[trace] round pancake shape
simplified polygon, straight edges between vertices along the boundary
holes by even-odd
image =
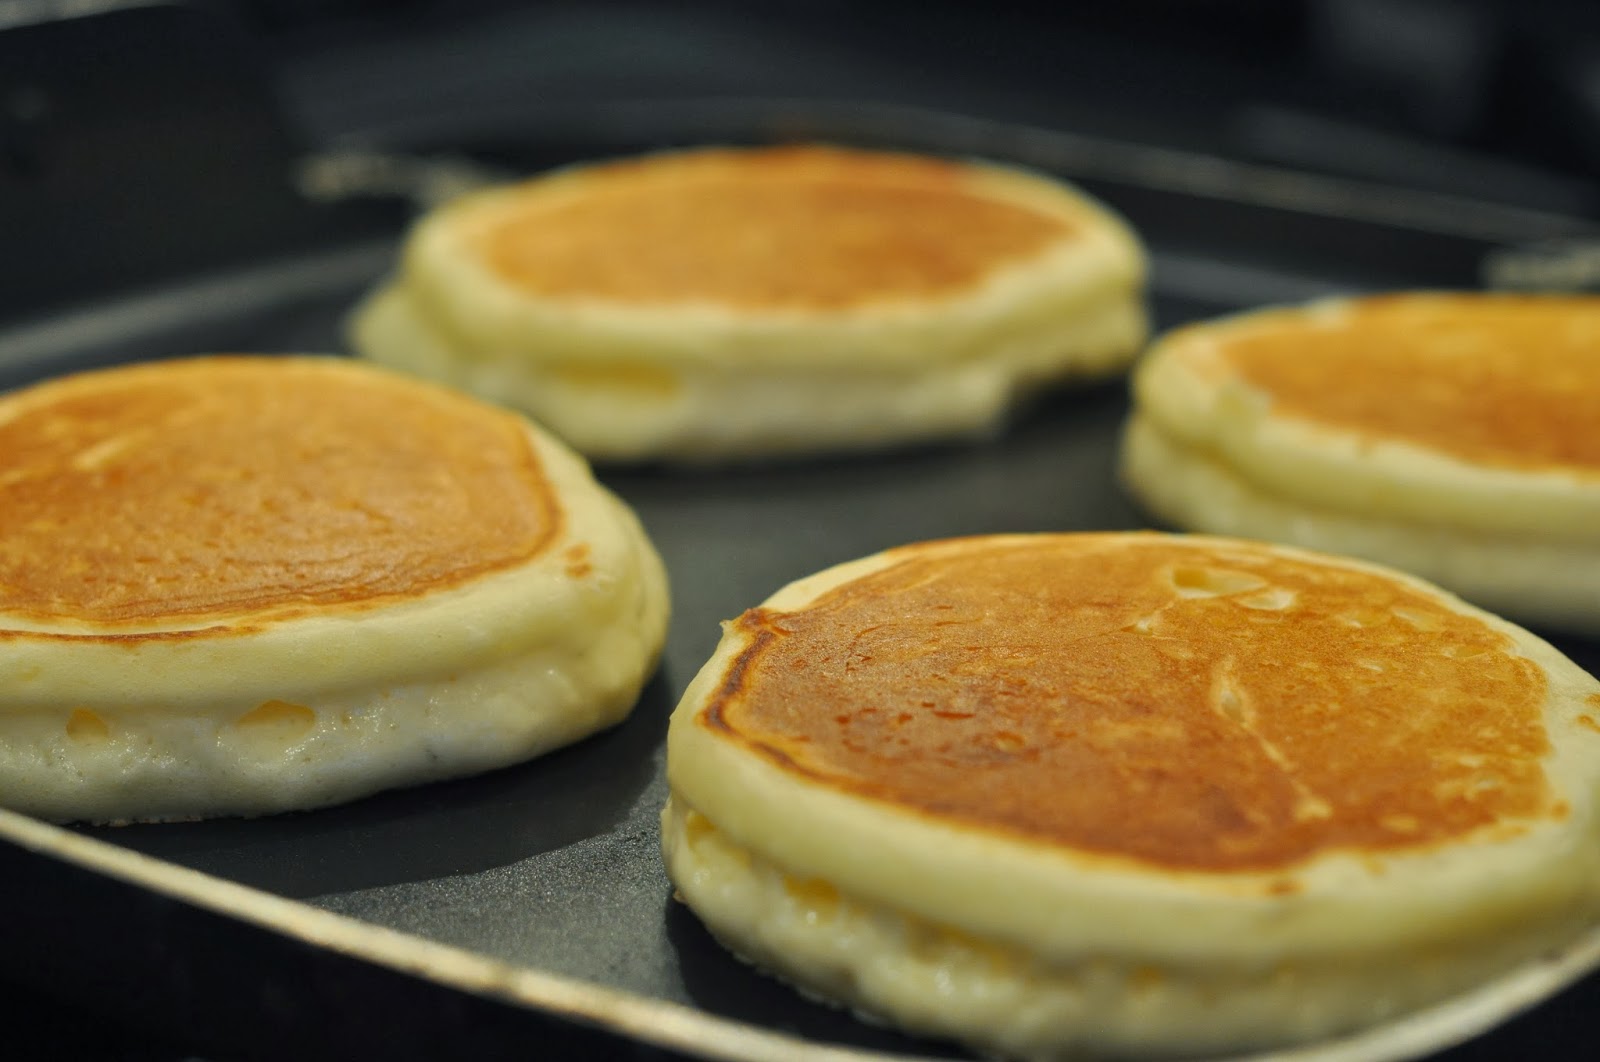
[[[609,459],[720,460],[881,446],[992,430],[1023,395],[1062,379],[1106,376],[1125,368],[1145,337],[1142,249],[1123,221],[1062,182],[993,165],[819,146],[762,149],[703,149],[576,167],[463,197],[423,218],[406,241],[398,275],[372,295],[352,317],[351,344],[363,355],[524,409],[588,456]]]
[[[1388,563],[1438,582],[1482,605],[1529,621],[1589,633],[1600,631],[1600,447],[1600,298],[1408,292],[1266,310],[1180,329],[1156,342],[1134,376],[1134,409],[1123,444],[1122,476],[1132,494],[1156,515],[1182,529],[1272,539]]]
[[[0,804],[47,819],[113,822],[249,815],[320,806],[399,786],[470,773],[520,761],[620,721],[633,705],[663,643],[668,607],[663,566],[632,512],[595,482],[583,460],[520,417],[459,393],[341,358],[217,356],[156,362],[66,377],[0,396],[0,777]]]
[[[842,565],[793,583],[733,622],[676,709],[669,732],[663,856],[678,894],[733,952],[810,992],[917,1032],[959,1038],[984,1051],[1042,1059],[1084,1050],[1160,1055],[1240,1050],[1312,1040],[1369,1025],[1461,992],[1565,939],[1600,914],[1595,795],[1600,779],[1600,684],[1538,638],[1413,577],[1369,564],[1255,541],[1146,533],[989,536],[910,545]]]

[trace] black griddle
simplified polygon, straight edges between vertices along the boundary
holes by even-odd
[[[600,467],[600,478],[636,509],[663,555],[673,583],[674,617],[662,667],[620,727],[533,762],[470,779],[383,794],[338,808],[252,820],[64,830],[0,819],[0,977],[226,1057],[392,1059],[570,1057],[875,1058],[968,1057],[951,1045],[914,1040],[805,999],[734,961],[671,896],[658,855],[665,722],[680,692],[718,641],[718,625],[796,577],[897,543],[972,533],[1147,527],[1112,479],[1117,435],[1128,404],[1120,381],[1060,393],[1035,403],[992,439],[866,455],[719,468]],[[383,145],[342,146],[342,172],[427,173],[441,164],[508,174],[674,146],[820,141],[999,159],[1073,179],[1130,218],[1153,251],[1152,308],[1159,328],[1263,304],[1378,289],[1476,287],[1486,257],[1522,244],[1592,234],[1580,219],[1231,164],[1217,159],[898,107],[799,101],[704,100],[516,110],[457,119]],[[247,256],[216,254],[143,284],[84,282],[75,299],[35,293],[49,312],[14,305],[0,331],[0,387],[101,364],[195,353],[344,351],[343,322],[355,299],[388,270],[420,181],[352,182],[303,205],[291,246],[267,241]],[[1541,1000],[1600,960],[1592,941],[1489,1010],[1443,1014],[1390,1038],[1273,1058],[1400,1058],[1444,1047],[1440,1058],[1586,1058],[1600,1035],[1600,977],[1591,975],[1490,1033],[1481,1029]],[[1592,671],[1600,667],[1600,645],[1553,635],[1553,642]]]

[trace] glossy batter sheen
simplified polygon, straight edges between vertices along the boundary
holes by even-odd
[[[381,372],[296,359],[194,359],[99,373],[0,398],[0,615],[112,625],[200,621],[308,606],[363,605],[438,589],[527,560],[544,548],[558,528],[561,515],[519,419],[480,403]]]
[[[1543,672],[1511,651],[1507,637],[1378,575],[1272,557],[1265,550],[1193,548],[1076,536],[934,554],[909,546],[895,565],[832,590],[800,612],[748,611],[735,625],[753,639],[697,720],[788,769],[843,790],[1049,844],[1192,871],[1271,871],[1330,850],[1373,852],[1436,845],[1477,831],[1566,813],[1552,798],[1539,759],[1546,751]]]
[[[1271,394],[1276,407],[1286,413],[1373,435],[1406,440],[1471,461],[1509,468],[1575,467],[1600,474],[1600,297],[1400,296],[1355,300],[1337,317],[1286,315],[1273,324],[1245,330],[1222,339],[1221,359],[1252,385]]]
[[[743,308],[836,309],[889,300],[937,296],[970,288],[999,266],[1031,257],[1072,232],[1065,220],[982,194],[967,168],[930,159],[816,148],[791,148],[745,152],[704,152],[613,164],[589,171],[584,195],[549,197],[540,181],[528,184],[517,211],[481,236],[487,261],[500,275],[531,292],[645,304],[702,301]]]

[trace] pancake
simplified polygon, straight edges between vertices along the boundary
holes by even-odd
[[[463,395],[358,363],[333,358],[217,356],[152,363],[63,377],[0,398],[0,805],[52,820],[124,821],[258,814],[330,804],[377,791],[514,763],[619,721],[631,708],[663,642],[668,603],[662,565],[631,511],[595,482],[583,461],[520,417]]]
[[[1389,295],[1268,310],[1180,329],[1156,343],[1134,378],[1135,407],[1125,438],[1122,478],[1148,510],[1181,529],[1272,539],[1389,563],[1440,583],[1481,605],[1532,623],[1600,635],[1600,379],[1600,297],[1440,294]]]
[[[1153,1055],[1253,1049],[1305,1041],[1360,1028],[1461,992],[1565,939],[1600,915],[1595,789],[1600,781],[1600,684],[1543,641],[1422,581],[1386,568],[1260,542],[1140,533],[993,536],[912,544],[798,580],[734,621],[676,709],[669,732],[663,854],[677,893],[733,952],[808,991],[919,1033],[959,1038],[981,1051],[1048,1059],[1084,1050]]]
[[[398,275],[373,294],[352,318],[351,344],[361,354],[526,410],[586,455],[608,459],[718,460],[881,446],[991,431],[1022,396],[1063,379],[1101,377],[1124,369],[1145,336],[1142,251],[1123,222],[1064,183],[991,165],[815,146],[743,150],[705,149],[578,167],[463,197],[423,218],[407,239]]]

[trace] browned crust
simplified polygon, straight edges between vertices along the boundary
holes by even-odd
[[[0,617],[105,628],[71,636],[112,642],[244,632],[271,618],[362,609],[432,593],[529,561],[550,547],[562,530],[563,513],[523,420],[483,403],[388,373],[323,359],[218,357],[108,370],[0,398]],[[204,630],[147,634],[142,628],[193,625]],[[13,637],[51,637],[30,631],[0,631]]]
[[[1062,217],[999,198],[976,182],[973,167],[924,157],[809,146],[753,150],[721,150],[662,155],[593,167],[582,173],[583,194],[552,196],[545,180],[525,184],[508,212],[475,238],[488,266],[514,286],[543,295],[645,305],[706,302],[748,309],[840,310],[877,302],[934,298],[973,288],[998,269],[1030,258],[1074,235],[1076,226]]]
[[[1213,332],[1220,362],[1251,386],[1271,396],[1274,412],[1326,424],[1376,439],[1401,440],[1476,463],[1509,469],[1600,468],[1600,298],[1577,296],[1402,294],[1351,300],[1338,315],[1282,313],[1240,330]]]
[[[1184,547],[1157,540],[1128,545],[1112,536],[1043,536],[1025,543],[902,551],[896,564],[838,587],[797,611],[749,610],[732,627],[746,642],[697,717],[699,725],[812,782],[937,818],[1070,849],[1196,872],[1277,871],[1327,852],[1377,853],[1429,849],[1473,835],[1507,835],[1566,812],[1544,777],[1546,678],[1507,636],[1393,580],[1357,570],[1287,559],[1255,547]]]

